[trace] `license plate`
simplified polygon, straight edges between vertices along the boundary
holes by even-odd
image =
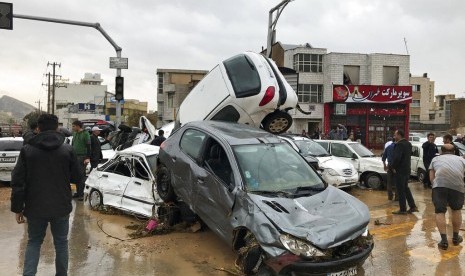
[[[348,269],[343,271],[330,273],[326,274],[329,276],[356,276],[357,274],[357,267],[352,267]]]
[[[345,179],[345,183],[353,183],[357,181],[357,179]]]
[[[0,162],[10,163],[14,163],[16,161],[16,157],[0,157]]]

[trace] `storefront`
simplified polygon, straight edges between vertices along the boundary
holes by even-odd
[[[376,149],[382,149],[388,137],[392,137],[396,129],[403,129],[408,138],[409,110],[409,105],[412,99],[412,86],[387,86],[365,85],[333,85],[333,102],[325,103],[324,114],[324,131],[327,134],[339,124],[345,125],[349,133],[353,132],[355,140],[359,139],[362,143],[369,148]]]

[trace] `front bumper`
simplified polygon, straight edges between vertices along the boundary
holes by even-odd
[[[331,185],[337,188],[341,188],[355,186],[359,180],[359,178],[358,174],[354,174],[353,176],[340,176],[342,175],[335,176],[329,175],[331,174],[324,173],[322,176],[325,181],[326,182],[330,185]]]
[[[10,182],[11,180],[11,175],[13,168],[9,169],[1,169],[0,172],[0,181]]]
[[[287,275],[292,273],[290,272],[306,275],[326,275],[329,273],[343,271],[355,266],[358,266],[364,263],[364,262],[370,254],[374,247],[374,243],[371,244],[358,253],[346,258],[335,260],[330,260],[322,262],[314,262],[308,261],[290,253],[265,261],[267,265],[280,275]]]

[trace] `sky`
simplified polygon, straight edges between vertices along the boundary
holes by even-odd
[[[125,80],[125,97],[149,102],[149,110],[156,110],[156,72],[157,68],[210,70],[220,61],[244,51],[259,51],[266,46],[268,17],[269,10],[279,4],[281,0],[112,0],[43,0],[39,1],[21,0],[10,0],[13,4],[13,14],[54,18],[93,23],[99,22],[102,27],[122,49],[122,57],[128,58],[129,70],[121,70]],[[410,55],[410,70],[413,76],[425,73],[435,82],[435,95],[452,93],[459,97],[465,96],[465,51],[463,45],[465,41],[465,1],[459,0],[438,1],[434,0],[295,0],[287,5],[279,19],[276,30],[276,40],[286,44],[301,44],[308,43],[317,48],[326,48],[328,52],[407,54],[407,48]],[[56,69],[57,74],[72,82],[79,82],[86,72],[100,73],[110,92],[114,92],[114,80],[117,70],[109,68],[109,57],[116,57],[115,50],[99,32],[92,28],[36,21],[14,18],[13,30],[0,30],[0,95],[8,95],[36,106],[39,100],[44,104],[47,99],[45,74],[52,70],[48,63],[56,62],[62,65]]]

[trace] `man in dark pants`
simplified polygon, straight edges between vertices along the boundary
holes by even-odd
[[[56,253],[55,263],[56,269],[56,275],[67,275],[68,265],[68,245],[69,215],[72,209],[70,183],[79,181],[79,170],[75,153],[70,145],[63,143],[65,139],[64,135],[56,131],[58,124],[58,119],[55,115],[47,114],[42,114],[38,120],[39,133],[35,136],[22,148],[16,165],[12,173],[11,211],[16,213],[16,220],[18,224],[26,222],[23,216],[27,217],[28,244],[25,253],[24,270],[23,275],[36,275],[39,260],[41,245],[44,239],[49,222]]]
[[[429,168],[429,175],[433,183],[432,198],[435,207],[436,219],[436,223],[441,236],[441,240],[438,244],[438,248],[445,250],[448,248],[445,214],[447,210],[447,206],[450,206],[453,229],[453,236],[452,241],[454,245],[459,245],[464,239],[458,234],[462,223],[462,216],[461,212],[464,202],[464,194],[465,190],[463,178],[465,171],[465,159],[454,155],[454,146],[450,144],[444,144],[441,148],[441,155],[433,159]]]
[[[72,123],[73,136],[72,143],[73,148],[77,156],[81,175],[80,180],[76,185],[76,192],[73,196],[73,198],[76,198],[81,201],[83,200],[85,182],[86,168],[87,165],[90,161],[91,148],[90,147],[90,136],[88,131],[84,130],[82,122],[77,120]]]
[[[401,130],[397,130],[394,135],[396,142],[394,149],[393,156],[393,162],[391,166],[394,174],[394,179],[396,184],[400,210],[392,212],[394,214],[400,214],[402,215],[418,211],[411,192],[408,186],[408,180],[410,175],[411,165],[411,161],[412,147],[411,143],[404,138],[404,132]],[[410,208],[407,212],[406,205],[406,200]]]
[[[99,163],[102,158],[101,144],[99,139],[100,131],[101,131],[99,127],[98,126],[94,126],[91,130],[92,130],[92,134],[90,135],[91,143],[91,153],[90,157],[91,171],[98,166]]]
[[[423,160],[424,166],[427,172],[433,158],[438,154],[438,150],[436,144],[434,143],[435,139],[435,135],[433,133],[429,133],[427,136],[428,141],[427,141],[422,144],[423,154]],[[430,179],[428,173],[427,175],[423,181],[424,188],[430,188],[432,187]]]

